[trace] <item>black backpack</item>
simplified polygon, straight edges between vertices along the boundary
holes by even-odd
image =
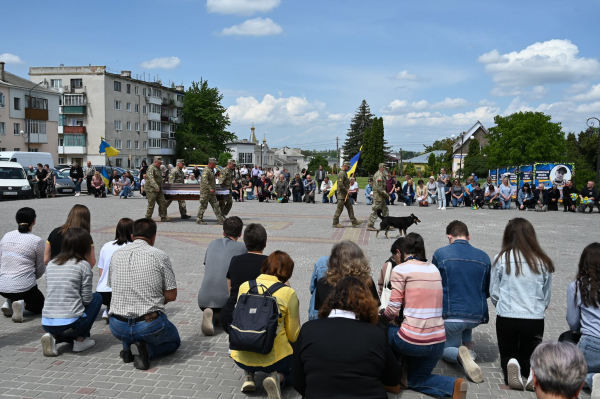
[[[229,335],[230,349],[234,350],[254,352],[262,354],[267,354],[271,352],[274,342],[276,336],[279,331],[278,325],[280,314],[277,299],[272,295],[279,289],[285,287],[285,284],[279,282],[272,285],[267,289],[265,285],[259,284],[263,289],[262,295],[259,291],[256,280],[249,281],[250,289],[245,293],[240,296],[233,312]]]

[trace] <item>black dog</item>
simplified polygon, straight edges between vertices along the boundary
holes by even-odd
[[[379,231],[385,231],[385,237],[389,239],[388,232],[392,227],[398,228],[399,232],[398,236],[399,238],[403,232],[406,237],[407,230],[411,225],[420,223],[421,222],[413,213],[409,216],[405,217],[383,217],[379,209],[377,212],[378,217],[382,219],[379,229],[376,234],[377,238]]]

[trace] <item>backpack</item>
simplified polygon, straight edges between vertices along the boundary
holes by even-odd
[[[390,261],[386,263],[387,267],[386,272],[384,279],[383,288],[380,297],[380,310],[384,310],[387,308],[392,292],[391,283],[390,283],[392,268],[393,270],[393,265]]]
[[[256,280],[252,280],[248,282],[250,287],[247,293],[242,294],[239,298],[232,315],[232,322],[230,328],[229,341],[231,350],[246,351],[267,354],[272,351],[275,338],[283,325],[283,321],[278,328],[280,314],[277,299],[272,295],[279,289],[285,287],[285,284],[277,282],[267,289],[265,285],[259,284],[263,289],[263,294],[259,293]]]

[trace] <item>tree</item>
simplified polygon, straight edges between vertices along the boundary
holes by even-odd
[[[439,151],[440,150],[446,151],[439,161],[434,172],[438,172],[443,166],[449,173],[452,169],[453,152],[453,146],[458,139],[448,138],[440,140],[436,140],[431,146],[424,145],[425,149],[425,152]]]
[[[228,160],[232,158],[232,154],[230,153],[220,153],[218,159],[218,165],[225,167],[227,166]]]
[[[343,146],[344,158],[347,162],[355,155],[357,154],[363,144],[363,136],[366,129],[372,126],[374,116],[371,112],[366,100],[363,100],[361,104],[358,108],[351,122],[350,129],[348,129],[347,137]]]
[[[178,158],[189,160],[193,163],[207,163],[209,157],[216,157],[227,150],[226,143],[238,138],[234,133],[227,131],[230,121],[225,108],[221,103],[223,96],[216,87],[212,88],[208,86],[208,82],[202,79],[198,82],[193,82],[186,92],[182,114],[184,122],[178,125],[175,135],[177,142],[176,154]]]
[[[310,173],[314,178],[314,175],[318,169],[320,164],[321,165],[322,165],[325,171],[328,167],[328,162],[326,158],[320,155],[314,155],[309,163],[307,167],[308,173]]]
[[[377,170],[373,163],[373,155],[375,143],[374,131],[375,123],[374,123],[373,127],[369,127],[365,129],[363,136],[363,142],[362,147],[361,160],[362,168],[369,173],[373,173]]]
[[[436,162],[436,157],[434,153],[432,152],[429,157],[428,160],[428,166],[431,172],[435,170]]]
[[[416,169],[413,163],[412,162],[408,162],[410,163],[405,164],[404,170],[404,174],[406,175],[415,176],[416,174]]]
[[[470,142],[467,155],[466,156],[464,162],[465,175],[469,176],[473,173],[477,176],[487,176],[488,172],[487,166],[487,162],[485,158],[481,152],[480,144],[478,140],[473,138],[474,139],[469,140]]]
[[[575,163],[575,172],[574,181],[578,189],[582,189],[586,185],[589,180],[595,181],[596,176],[597,154],[597,148],[599,137],[598,131],[591,136],[593,137],[588,137],[586,132],[581,131],[576,137],[575,133],[570,132],[567,136],[566,142],[567,162],[571,162]]]
[[[540,162],[562,162],[565,158],[565,152],[566,140],[560,123],[551,123],[551,117],[539,112],[519,112],[505,117],[499,115],[494,118],[495,126],[489,129],[489,145],[483,150],[488,157],[488,166],[491,168]]]

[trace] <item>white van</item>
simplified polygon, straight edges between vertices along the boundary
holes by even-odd
[[[46,152],[22,152],[6,151],[4,152],[0,152],[0,161],[17,162],[27,169],[30,165],[36,168],[37,163],[41,163],[43,165],[48,164],[51,170],[54,166],[53,159],[51,154]]]
[[[0,161],[0,199],[15,198],[30,198],[31,194],[31,187],[23,168],[18,162],[12,162]]]

